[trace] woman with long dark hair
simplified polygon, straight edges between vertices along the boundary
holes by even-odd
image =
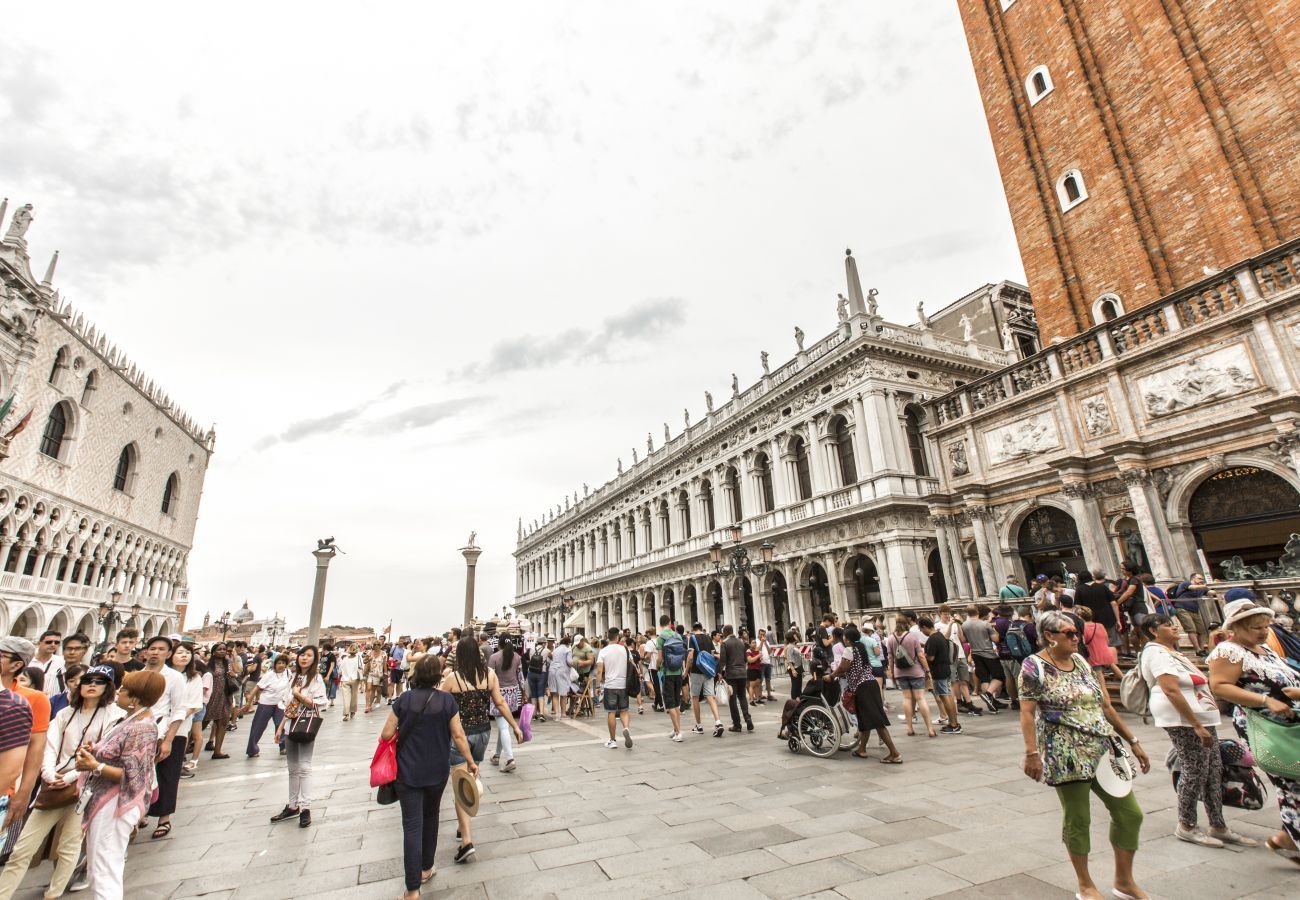
[[[517,719],[523,705],[523,693],[520,681],[522,665],[522,660],[509,636],[501,637],[498,648],[488,660],[488,665],[497,677],[501,692],[513,716]],[[501,765],[504,773],[513,772],[516,768],[513,753],[511,727],[504,717],[494,715],[497,734],[497,744],[491,759],[492,765]]]
[[[282,741],[297,719],[303,716],[318,715],[329,704],[324,682],[319,672],[319,651],[315,645],[306,645],[298,651],[291,666],[291,698],[275,736],[278,744]],[[273,823],[297,816],[302,829],[311,825],[311,816],[309,811],[314,737],[310,740],[302,741],[289,740],[286,745],[287,753],[289,792],[288,803],[282,811],[271,818]]]
[[[212,689],[207,703],[205,721],[210,727],[209,747],[212,752],[212,760],[228,759],[228,755],[223,752],[224,739],[232,714],[231,692],[227,683],[227,676],[230,672],[230,663],[227,646],[222,642],[217,642],[211,649],[208,662],[208,670],[212,677]]]
[[[455,671],[447,673],[442,682],[441,689],[454,695],[459,707],[460,718],[472,757],[466,757],[456,745],[451,747],[450,764],[452,768],[468,765],[470,758],[476,764],[483,760],[490,737],[489,704],[494,704],[500,716],[507,721],[516,741],[522,742],[523,736],[503,696],[496,673],[485,664],[476,638],[470,633],[460,639],[455,648]],[[466,863],[475,851],[472,841],[469,815],[457,804],[460,844],[454,859],[458,863]]]
[[[892,764],[900,763],[902,758],[889,733],[889,716],[885,708],[879,681],[875,677],[858,627],[850,623],[844,627],[843,636],[846,651],[841,661],[846,690],[854,694],[858,732],[858,743],[852,754],[860,758],[867,758],[866,749],[870,735],[873,730],[889,752],[880,762]]]
[[[202,708],[202,676],[199,670],[199,663],[194,654],[194,645],[178,641],[171,649],[166,664],[184,679],[185,691],[183,700],[186,716],[177,727],[173,748],[167,759],[157,767],[157,796],[146,813],[146,817],[158,817],[157,827],[152,835],[153,840],[166,837],[172,829],[170,817],[176,810],[179,781],[183,771],[185,741],[190,731],[193,717]]]
[[[52,719],[47,736],[36,807],[29,815],[0,879],[0,900],[10,900],[28,870],[30,862],[52,831],[58,835],[54,846],[55,864],[45,897],[58,897],[63,893],[75,868],[81,850],[82,816],[77,804],[77,781],[79,774],[75,766],[77,750],[85,743],[97,744],[111,726],[122,719],[125,714],[114,702],[116,681],[122,676],[117,664],[101,664],[82,674],[67,706]]]
[[[454,745],[464,760],[472,757],[455,700],[447,693],[437,689],[443,668],[443,660],[430,652],[419,660],[411,673],[409,689],[396,699],[381,733],[383,741],[397,736],[398,776],[396,786],[402,817],[404,853],[405,891],[402,900],[418,900],[421,885],[434,877],[440,801],[448,780],[450,768],[449,751]],[[477,777],[478,767],[472,762],[466,765],[469,773]]]

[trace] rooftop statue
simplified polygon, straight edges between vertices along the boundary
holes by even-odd
[[[837,295],[837,320],[842,323],[848,321],[849,315],[849,301],[842,293]]]
[[[868,295],[868,311],[871,316],[877,315],[878,311],[878,290],[874,288],[870,288]]]
[[[711,392],[705,390],[704,397],[705,395],[706,408],[708,413],[712,414],[714,410],[714,401]]]
[[[16,210],[12,218],[11,223],[4,239],[6,241],[18,241],[23,239],[32,221],[32,205],[28,203]]]
[[[797,346],[799,352],[804,352],[805,334],[804,332],[800,327],[796,326],[794,330],[794,333]]]
[[[684,408],[683,412],[684,418],[684,422],[687,429],[689,429],[691,424],[690,417],[689,408]]]
[[[770,375],[769,354],[767,351],[761,351],[761,364],[764,375]]]
[[[974,320],[967,314],[963,313],[959,321],[963,329],[963,340],[970,343],[973,339],[973,328]]]
[[[924,330],[928,330],[930,327],[930,321],[924,311],[924,301],[918,301],[916,309],[919,327]]]
[[[738,398],[740,395],[738,376],[733,372],[731,381],[732,387],[732,394],[733,398]]]

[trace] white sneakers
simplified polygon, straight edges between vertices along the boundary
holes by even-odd
[[[675,742],[681,742],[684,740],[683,735],[679,732],[675,732],[671,734],[671,740]]]
[[[611,739],[605,742],[605,747],[608,749],[617,749],[618,744],[615,740]]]

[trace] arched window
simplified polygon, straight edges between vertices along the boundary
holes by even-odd
[[[1122,302],[1118,295],[1111,293],[1107,293],[1098,298],[1093,307],[1093,315],[1095,324],[1100,324],[1113,320],[1124,313]]]
[[[738,523],[743,521],[743,509],[738,471],[735,466],[729,466],[726,473],[726,482],[731,499],[732,523]]]
[[[711,532],[716,528],[713,491],[710,480],[706,479],[701,482],[701,495],[703,508],[704,522],[702,523],[706,531]]]
[[[693,533],[691,518],[690,503],[689,494],[684,490],[678,494],[678,504],[682,517],[682,524],[683,538],[688,538],[692,537]]]
[[[47,420],[42,437],[40,448],[41,453],[56,460],[65,461],[69,442],[69,436],[70,416],[66,407],[66,403],[62,402],[53,407]]]
[[[98,376],[96,370],[92,370],[88,375],[85,382],[81,399],[81,404],[83,408],[89,408],[93,397],[98,385]]]
[[[1031,71],[1025,82],[1026,90],[1031,106],[1035,105],[1055,88],[1049,72],[1046,66],[1040,66]]]
[[[914,473],[920,476],[930,476],[930,471],[926,456],[920,425],[920,410],[914,405],[910,405],[905,408],[904,419],[908,446],[911,457]]]
[[[115,490],[129,494],[133,493],[138,461],[138,451],[133,443],[125,446],[120,453],[115,472],[113,486]]]
[[[1086,200],[1088,195],[1082,174],[1079,170],[1075,169],[1067,172],[1059,179],[1056,185],[1058,196],[1062,211],[1067,211]]]
[[[168,478],[164,488],[161,505],[161,511],[166,514],[174,515],[174,510],[179,501],[179,478],[178,473],[173,472]]]
[[[760,453],[754,458],[754,473],[759,483],[759,494],[763,512],[770,512],[775,508],[771,467],[769,458],[765,453]]]
[[[69,361],[69,350],[67,346],[63,346],[56,353],[48,379],[49,383],[57,387],[61,378],[61,374],[68,369]]]
[[[858,479],[851,436],[844,416],[837,416],[832,425],[832,432],[835,441],[840,473],[843,485],[847,486],[856,483]]]
[[[791,445],[791,451],[794,457],[799,500],[809,500],[812,495],[812,487],[809,460],[806,443],[802,437],[796,437]]]

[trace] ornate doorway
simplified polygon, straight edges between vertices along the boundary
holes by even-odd
[[[1085,562],[1076,524],[1069,514],[1054,507],[1043,506],[1031,511],[1020,524],[1017,534],[1018,549],[1028,584],[1032,584],[1037,575],[1044,574],[1050,577],[1064,578],[1067,574],[1085,571]]]
[[[1188,513],[1197,546],[1204,554],[1213,576],[1232,580],[1300,574],[1300,492],[1285,479],[1267,470],[1252,466],[1237,466],[1214,473],[1197,487],[1189,500]]]

